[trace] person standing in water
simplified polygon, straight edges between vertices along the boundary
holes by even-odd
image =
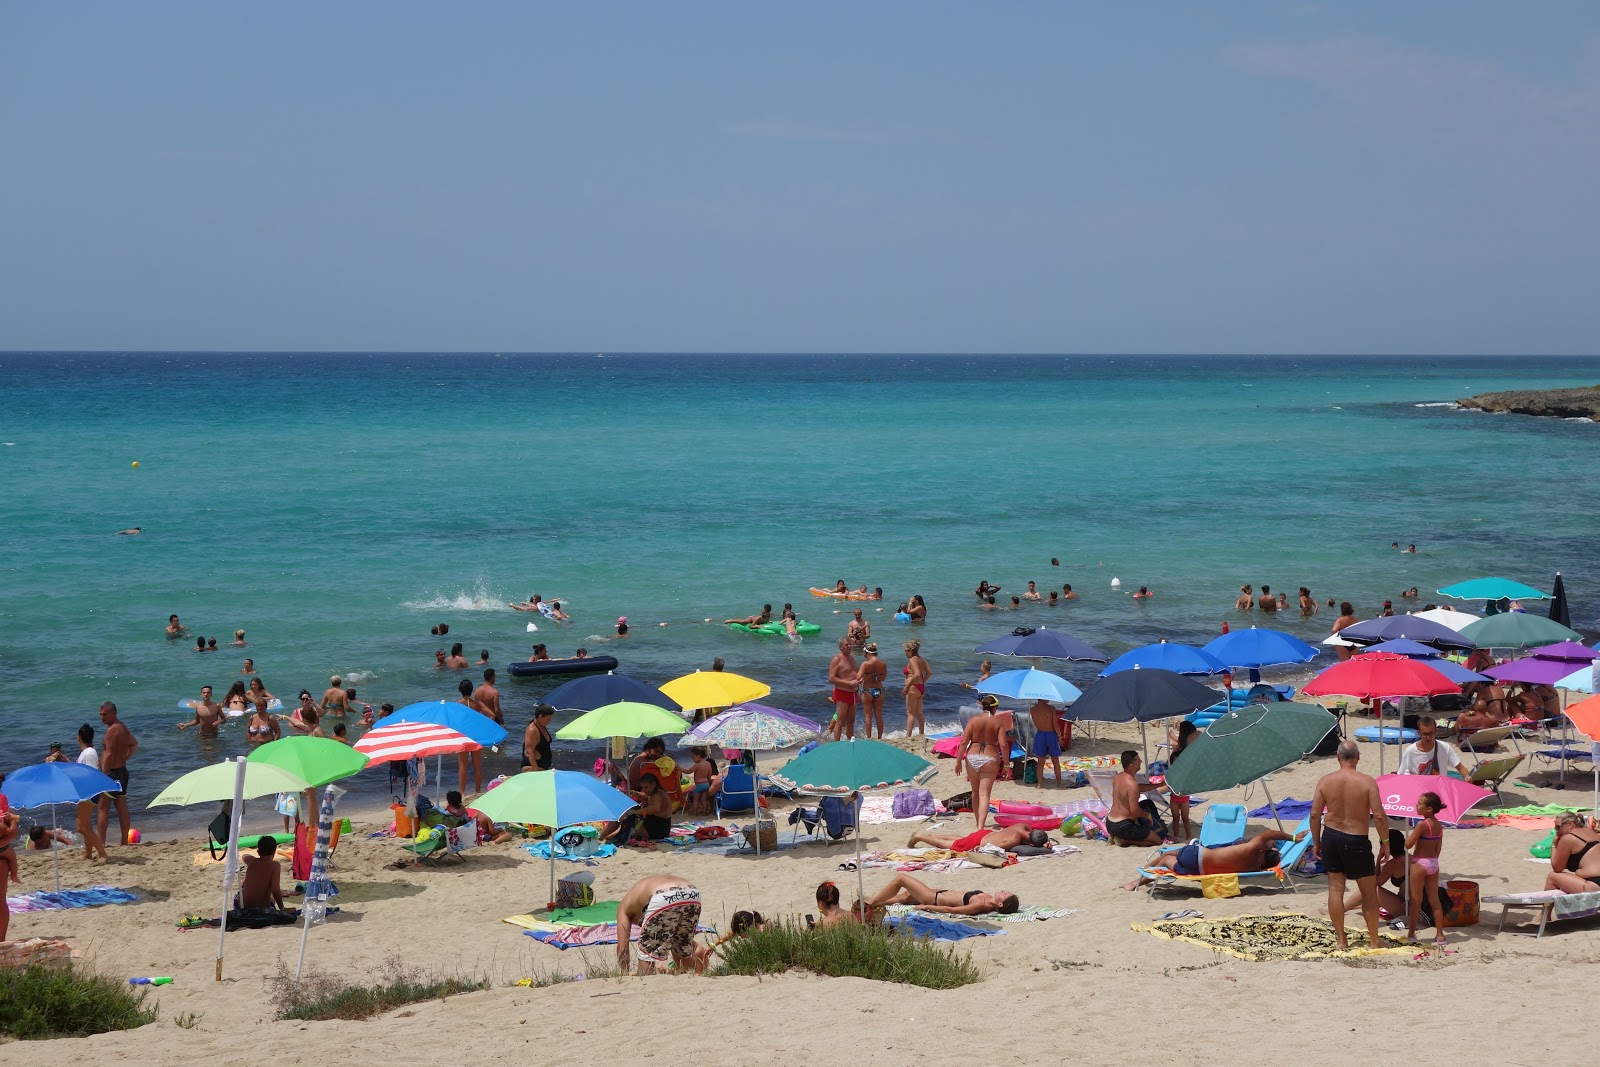
[[[863,712],[863,737],[872,738],[876,728],[876,736],[881,740],[884,732],[883,717],[884,688],[888,669],[886,662],[879,657],[877,643],[868,642],[864,649],[865,656],[860,668],[861,700]]]
[[[830,661],[828,672],[828,680],[832,690],[832,699],[835,706],[835,715],[830,728],[831,740],[839,740],[842,736],[855,737],[856,706],[861,679],[859,668],[852,654],[852,646],[849,638],[841,638],[838,644],[838,651]]]
[[[101,794],[98,803],[96,830],[99,837],[104,841],[112,806],[116,809],[122,845],[127,846],[131,820],[127,804],[128,777],[127,763],[136,750],[138,743],[125,724],[119,720],[116,704],[108,701],[100,706],[99,712],[102,723],[106,728],[100,762],[102,772],[117,782],[121,788],[116,794]]]

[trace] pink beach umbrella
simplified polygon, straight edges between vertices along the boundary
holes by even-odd
[[[1420,818],[1416,808],[1418,798],[1425,792],[1432,792],[1438,795],[1445,808],[1436,816],[1441,822],[1452,825],[1459,825],[1471,808],[1493,794],[1492,791],[1456,778],[1438,775],[1386,774],[1376,780],[1384,812],[1390,816],[1411,819]]]

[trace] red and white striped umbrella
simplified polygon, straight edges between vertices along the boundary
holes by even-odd
[[[354,744],[355,749],[369,757],[371,763],[393,761],[480,750],[483,746],[457,731],[429,723],[398,723],[373,729]]]

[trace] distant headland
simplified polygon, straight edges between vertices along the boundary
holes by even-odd
[[[1600,419],[1600,385],[1590,387],[1543,390],[1519,390],[1489,393],[1459,400],[1458,404],[1463,408],[1491,412],[1502,412],[1536,416]]]

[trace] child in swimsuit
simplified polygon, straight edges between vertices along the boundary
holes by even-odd
[[[690,769],[694,779],[694,784],[686,805],[692,814],[709,814],[712,809],[712,804],[715,787],[719,780],[718,769],[710,759],[708,749],[704,747],[696,747],[691,750],[692,763]]]
[[[1407,837],[1406,845],[1411,857],[1408,873],[1409,892],[1408,940],[1415,940],[1424,891],[1435,919],[1435,945],[1442,946],[1447,943],[1442,929],[1444,912],[1439,895],[1439,858],[1442,848],[1442,825],[1436,816],[1445,807],[1437,793],[1425,792],[1417,800],[1417,812],[1420,820]]]
[[[20,828],[20,818],[9,809],[4,797],[0,794],[0,892],[8,881],[20,884],[18,860],[13,845]]]

